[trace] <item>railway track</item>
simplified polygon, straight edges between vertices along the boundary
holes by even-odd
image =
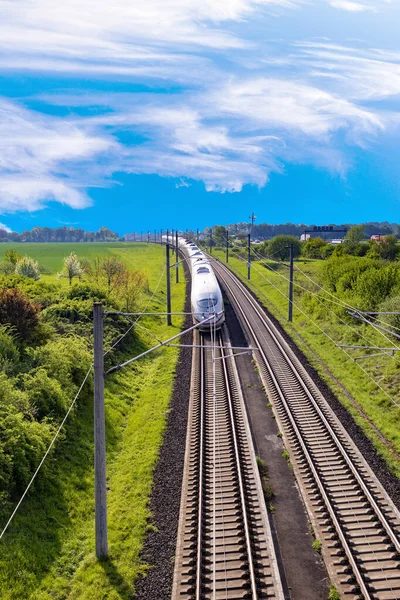
[[[192,383],[180,518],[172,596],[173,600],[182,599],[238,600],[243,599],[274,599],[283,600],[283,596],[262,489],[239,382],[226,331],[222,330],[214,335],[196,333],[192,369]]]
[[[213,260],[213,267],[232,304],[252,345],[256,344],[260,351],[254,353],[265,386],[279,421],[295,472],[316,534],[323,543],[322,550],[330,574],[342,598],[372,600],[400,600],[400,514],[320,392],[282,336],[246,288],[235,275],[223,265]]]

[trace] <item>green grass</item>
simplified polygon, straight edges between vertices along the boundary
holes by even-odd
[[[294,303],[300,308],[293,307],[293,325],[287,322],[288,296],[287,268],[270,261],[268,264],[273,268],[274,272],[262,266],[260,262],[253,263],[250,282],[247,281],[247,267],[245,262],[232,256],[229,260],[229,266],[255,293],[260,300],[280,322],[284,328],[292,337],[308,358],[310,363],[327,382],[340,400],[353,416],[396,475],[400,477],[400,409],[388,399],[372,378],[397,401],[400,390],[400,362],[388,356],[382,356],[356,363],[349,357],[328,338],[326,333],[338,344],[363,345],[368,343],[359,337],[358,332],[364,334],[371,344],[388,345],[386,341],[368,326],[354,324],[349,320],[348,324],[343,324],[329,311],[330,303],[323,304],[295,286],[294,291]],[[323,265],[322,261],[307,260],[297,262],[299,268],[317,282]],[[303,275],[295,270],[295,282],[309,289],[316,291],[312,283]],[[214,255],[224,262],[224,252],[214,250]],[[328,368],[329,372],[321,365],[318,358],[323,361]]]
[[[95,559],[94,542],[93,457],[92,395],[89,388],[80,398],[77,408],[54,452],[34,486],[24,501],[8,532],[0,543],[0,598],[5,600],[120,599],[133,598],[136,577],[147,570],[139,556],[145,535],[151,525],[148,505],[154,469],[164,434],[178,353],[176,348],[162,349],[107,379],[105,392],[106,402],[107,466],[110,559],[100,563]],[[57,262],[66,252],[74,250],[81,256],[95,246],[103,252],[116,253],[133,268],[145,268],[149,275],[150,291],[141,301],[148,301],[162,271],[166,249],[146,244],[26,244],[23,248],[41,246],[37,250],[42,262],[56,271],[59,267]],[[167,327],[163,317],[147,318],[141,321],[161,340],[176,334],[181,326],[181,317],[173,318],[173,327]],[[135,342],[124,352],[125,359],[154,344],[154,339],[140,330]],[[172,284],[172,308],[176,311],[183,310],[185,287],[181,268],[181,284]],[[165,277],[150,306],[150,310],[165,310]]]

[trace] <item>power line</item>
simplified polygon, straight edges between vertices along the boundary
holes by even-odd
[[[325,332],[322,328],[311,319],[308,314],[303,311],[294,301],[292,305],[307,318],[313,326],[320,330],[334,345],[335,347],[339,347],[364,373],[388,398],[394,405],[400,408],[400,404],[396,402],[392,396],[377,382],[373,378],[360,363],[354,360],[354,357],[349,354],[345,349],[338,346],[331,336]],[[279,293],[287,299],[287,295],[283,292],[269,280],[267,280]],[[269,300],[265,293],[261,290],[257,288],[259,292]],[[255,267],[254,267],[258,273],[259,272],[262,277],[267,278]],[[244,258],[240,260],[244,262]]]
[[[32,485],[51,450],[64,425],[72,409],[76,403],[93,367],[93,362],[89,368],[79,388],[66,413],[58,428],[47,449],[33,475],[21,497],[2,531],[0,535],[0,539],[2,539],[24,499]],[[104,357],[122,341],[140,319],[152,300],[159,286],[165,271],[165,265],[151,297],[148,301],[142,313],[140,313],[138,317],[125,332],[121,337],[116,340],[108,350],[104,353]]]
[[[78,391],[68,409],[52,440],[32,477],[27,486],[15,508],[0,535],[0,539],[3,537],[10,524],[18,510],[30,488],[55,442],[68,417],[80,394],[88,378],[93,366],[93,363],[89,368],[84,378]]]

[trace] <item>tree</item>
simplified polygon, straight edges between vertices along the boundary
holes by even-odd
[[[354,225],[347,233],[345,237],[345,241],[349,252],[350,254],[354,248],[364,239],[364,225],[360,224],[361,225]]]
[[[295,258],[300,255],[302,246],[300,241],[296,237],[288,235],[278,235],[268,242],[267,242],[265,251],[268,257],[283,260],[288,260],[290,256],[290,244],[293,244],[293,254]]]
[[[36,280],[40,279],[40,272],[38,264],[33,258],[26,256],[17,261],[15,267],[15,272],[16,274]]]
[[[398,239],[396,235],[388,235],[384,237],[379,245],[378,250],[381,258],[388,260],[394,260],[396,259]]]
[[[118,295],[124,302],[126,311],[130,311],[135,309],[137,300],[141,293],[148,285],[148,281],[146,275],[141,271],[131,271],[126,269],[117,280],[117,291]]]
[[[9,249],[4,255],[5,260],[15,266],[18,261],[23,257],[14,250],[15,249]]]
[[[220,226],[215,226],[213,230],[213,239],[217,247],[226,247],[227,232],[226,228],[223,226],[218,225]]]
[[[23,338],[28,338],[32,332],[36,327],[38,323],[38,314],[39,307],[33,304],[27,296],[21,291],[16,288],[7,289],[3,288],[0,291],[0,324],[7,325],[11,325],[13,329]]]
[[[81,278],[83,274],[83,270],[76,254],[77,253],[71,252],[71,254],[64,258],[64,265],[62,271],[58,275],[58,277],[68,277],[70,286],[71,285],[73,277]]]
[[[324,258],[322,249],[328,245],[326,241],[321,238],[318,237],[314,238],[309,238],[303,246],[302,251],[303,256],[310,258],[319,259]]]
[[[122,277],[126,270],[126,267],[124,263],[118,259],[114,257],[104,258],[101,263],[101,267],[100,267],[106,278],[108,292],[110,293],[111,291],[117,283],[117,280]]]

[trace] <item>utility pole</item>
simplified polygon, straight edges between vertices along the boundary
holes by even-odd
[[[154,229],[154,243],[156,243],[156,229]]]
[[[176,243],[175,249],[176,251],[176,283],[179,283],[179,263],[178,244],[178,231],[177,229],[175,233]]]
[[[210,254],[212,254],[212,245],[213,241],[212,236],[212,227],[210,230],[210,245],[209,243]]]
[[[248,258],[247,262],[248,270],[248,280],[250,280],[251,274],[251,257],[250,246],[251,234],[248,234],[247,239],[248,237],[247,251],[248,249]]]
[[[160,245],[162,245],[162,229],[160,229]]]
[[[168,242],[167,241],[166,248],[166,280],[167,302],[167,324],[169,327],[172,323],[171,318],[171,300],[170,277],[170,253],[169,255],[170,246]]]
[[[290,251],[290,256],[289,279],[289,296],[288,317],[288,321],[292,323],[293,309],[293,267],[294,251],[294,247],[292,242],[289,247]]]
[[[150,240],[150,231],[148,231],[147,241],[149,244]]]
[[[253,226],[256,219],[256,215],[255,217],[254,213],[253,211],[249,217],[250,221],[250,237],[252,234]]]
[[[174,254],[175,247],[174,240],[174,229],[172,229],[171,232],[171,245],[172,257]]]
[[[167,228],[166,233],[166,243],[169,244],[169,231]]]
[[[197,246],[199,246],[199,229],[197,229],[196,239],[197,243]]]
[[[226,231],[226,263],[228,263],[229,257],[229,233],[230,232]]]
[[[93,310],[94,352],[94,460],[95,482],[95,521],[96,555],[98,559],[106,558],[108,554],[107,515],[106,490],[106,464],[105,431],[104,386],[104,359],[103,336],[103,306],[101,302],[95,302]]]

